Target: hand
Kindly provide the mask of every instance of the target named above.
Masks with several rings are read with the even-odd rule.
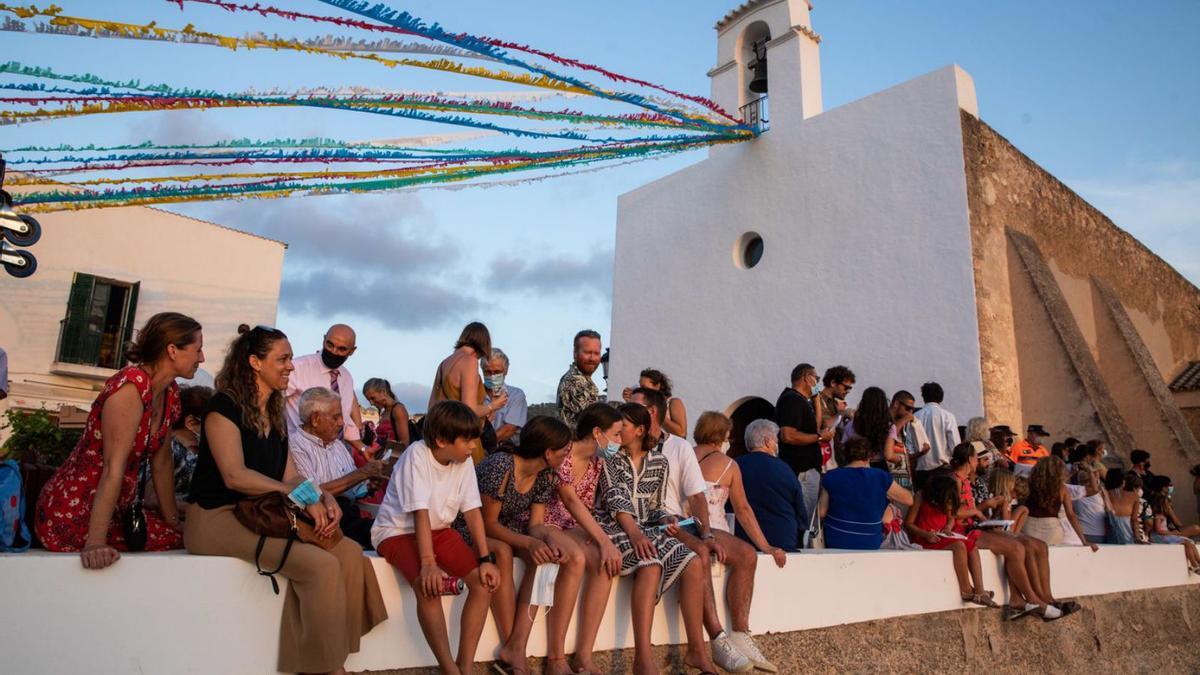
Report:
[[[490,415],[504,408],[508,401],[508,394],[506,390],[492,399],[488,409],[488,414]]]
[[[500,583],[500,574],[497,567],[492,563],[488,562],[480,563],[479,570],[479,577],[485,588],[490,592],[494,592],[498,587]]]
[[[106,543],[99,543],[97,544],[86,544],[80,553],[82,565],[86,569],[103,569],[115,563],[120,557],[120,553],[114,548]]]
[[[632,542],[636,553],[641,560],[651,560],[657,558],[657,549],[648,537],[643,534],[639,534]]]
[[[769,552],[778,568],[782,568],[785,566],[787,559],[787,554],[783,549],[775,547],[769,550]]]
[[[928,453],[931,449],[931,445],[927,442],[922,445],[921,451],[918,456],[922,456]]]
[[[710,553],[711,559],[715,560],[722,563],[726,562],[726,552],[722,546],[714,539],[703,540]]]
[[[1089,545],[1093,553],[1094,552],[1098,552],[1099,548],[1099,546],[1098,545],[1094,543],[1090,543]]]
[[[824,433],[819,434],[818,438],[820,442],[830,442],[834,435],[833,429],[827,429]]]
[[[380,479],[387,478],[387,466],[384,461],[372,459],[359,469],[366,478],[371,479]]]
[[[321,503],[325,508],[328,519],[328,523],[325,529],[318,535],[325,537],[331,536],[339,526],[342,515],[342,511],[334,496],[330,493],[326,492],[322,494]]]
[[[680,531],[678,524],[679,518],[672,515],[663,518],[659,521],[660,525],[665,525],[665,533],[672,537],[676,536]]]
[[[632,395],[632,391],[633,391],[631,387],[625,387],[622,392],[622,399],[626,402],[630,402]]]
[[[620,551],[611,541],[606,538],[599,546],[600,552],[601,568],[612,578],[619,576],[622,564],[622,557]]]
[[[935,544],[939,542],[941,538],[938,533],[934,532],[927,532],[921,535],[923,539],[927,542],[931,544]]]
[[[526,550],[536,565],[538,565],[555,562],[559,559],[559,553],[556,549],[540,539],[532,538]]]
[[[435,563],[424,563],[421,567],[417,582],[417,589],[428,598],[438,597],[444,585],[444,580],[448,575]],[[483,567],[481,564],[480,569],[481,580],[483,577]]]
[[[837,413],[844,413],[845,410],[847,406],[847,402],[843,399],[836,399],[836,409]]]

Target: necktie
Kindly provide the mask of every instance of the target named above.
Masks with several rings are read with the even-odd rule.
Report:
[[[340,390],[338,382],[339,374],[339,369],[334,369],[330,371],[330,388],[332,391],[340,396]],[[338,439],[344,439],[344,428],[338,431]]]

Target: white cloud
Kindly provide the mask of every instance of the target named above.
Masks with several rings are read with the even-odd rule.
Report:
[[[1194,284],[1200,286],[1200,168],[1183,162],[1166,162],[1154,166],[1138,168],[1138,176],[1124,180],[1110,179],[1090,179],[1067,181],[1080,195],[1175,268]]]

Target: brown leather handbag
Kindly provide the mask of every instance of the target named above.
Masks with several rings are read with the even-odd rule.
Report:
[[[279,594],[279,587],[274,575],[281,571],[295,541],[317,545],[328,551],[338,544],[344,535],[338,527],[329,537],[321,538],[316,535],[315,522],[307,512],[297,506],[284,495],[278,492],[272,492],[261,495],[242,499],[235,505],[234,515],[243,526],[260,536],[255,555],[256,570],[260,575],[269,577],[275,594]],[[267,537],[287,539],[279,565],[272,571],[263,570],[259,562]]]

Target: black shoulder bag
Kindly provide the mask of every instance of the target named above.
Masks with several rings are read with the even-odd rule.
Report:
[[[151,452],[147,451],[143,455],[138,471],[138,481],[133,502],[121,512],[121,519],[126,547],[130,552],[139,552],[145,549],[147,542],[147,524],[143,505],[146,481],[149,474],[149,460]]]

